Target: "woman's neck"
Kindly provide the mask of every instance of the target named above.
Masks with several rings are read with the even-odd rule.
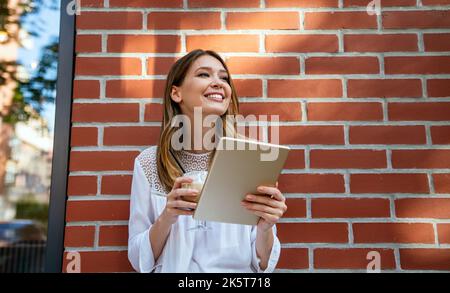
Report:
[[[192,125],[190,131],[191,132],[186,135],[189,135],[191,139],[190,149],[186,151],[193,153],[200,154],[208,153],[211,152],[213,147],[214,147],[214,137],[215,128],[213,127],[206,127],[198,128],[197,131],[194,131],[194,125]],[[211,141],[211,135],[213,135],[212,142]],[[206,143],[205,140],[205,136],[207,136]],[[205,145],[205,143],[208,144],[212,144],[210,145]]]

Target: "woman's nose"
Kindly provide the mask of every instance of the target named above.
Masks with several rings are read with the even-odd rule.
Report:
[[[213,79],[212,84],[213,87],[223,87],[224,81],[221,79],[217,77]]]

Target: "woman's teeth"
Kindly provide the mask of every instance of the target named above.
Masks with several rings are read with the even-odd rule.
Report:
[[[217,94],[214,94],[206,96],[207,98],[217,101],[222,102],[223,98],[221,95]]]

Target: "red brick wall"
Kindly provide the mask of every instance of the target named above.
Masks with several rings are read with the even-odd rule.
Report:
[[[174,59],[198,47],[218,50],[225,58],[235,79],[244,114],[280,114],[280,142],[294,147],[280,180],[280,188],[288,199],[289,210],[278,226],[283,249],[278,267],[279,271],[365,270],[368,264],[367,253],[374,250],[380,252],[382,270],[450,270],[450,79],[450,0],[402,0],[382,1],[382,15],[370,15],[365,11],[369,0],[227,0],[157,0],[86,0],[77,21],[76,51],[69,178],[65,242],[65,250],[81,252],[81,271],[131,271],[127,258],[127,221],[129,214],[129,198],[133,161],[140,151],[158,142],[164,78]]]

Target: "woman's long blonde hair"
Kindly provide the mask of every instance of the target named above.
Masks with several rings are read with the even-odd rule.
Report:
[[[198,49],[190,52],[186,55],[176,61],[171,68],[168,74],[165,87],[163,109],[163,121],[157,151],[157,172],[161,183],[167,193],[171,190],[174,183],[175,179],[183,174],[171,154],[172,147],[171,142],[172,136],[180,128],[176,126],[172,127],[171,122],[176,115],[182,114],[179,104],[173,101],[171,97],[172,86],[181,86],[190,67],[196,59],[205,55],[209,55],[220,61],[227,72],[229,78],[228,82],[231,88],[231,101],[227,110],[221,117],[222,123],[222,132],[234,137],[237,135],[236,126],[234,122],[230,126],[226,119],[227,115],[235,116],[239,114],[239,103],[233,82],[227,66],[219,54],[211,50],[204,50]],[[214,156],[215,148],[209,160],[208,169]]]

